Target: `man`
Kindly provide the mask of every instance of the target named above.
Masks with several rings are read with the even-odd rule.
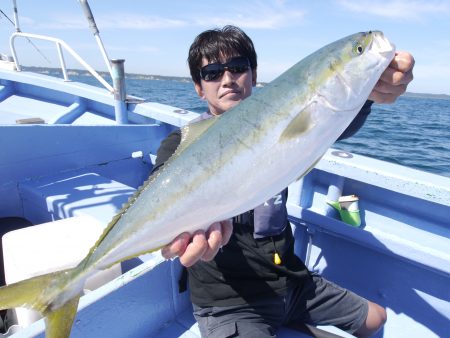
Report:
[[[287,217],[286,207],[287,189],[263,205],[233,219],[212,224],[207,232],[199,231],[193,234],[183,233],[161,251],[165,258],[179,256],[181,264],[188,268],[191,297],[194,307],[194,313],[203,337],[273,337],[279,325],[300,323],[319,324],[331,324],[359,336],[370,336],[383,325],[386,319],[386,312],[382,307],[334,284],[316,274],[310,273],[294,253],[292,232]],[[222,29],[205,31],[198,36],[191,46],[188,59],[191,74],[197,94],[208,103],[208,110],[200,119],[222,114],[252,94],[257,78],[257,59],[252,40],[238,27],[227,26]],[[407,52],[398,52],[388,69],[384,72],[364,107],[343,135],[349,136],[361,127],[370,111],[372,101],[383,103],[392,102],[406,90],[407,85],[412,79],[413,57]],[[158,152],[154,171],[159,170],[175,150],[182,137],[178,130],[164,140]]]

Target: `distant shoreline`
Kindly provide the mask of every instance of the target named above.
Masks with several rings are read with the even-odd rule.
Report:
[[[132,73],[126,73],[126,78],[130,79],[155,80],[166,80],[182,82],[192,82],[190,77],[171,76],[155,75]],[[419,98],[428,98],[450,100],[450,95],[444,94],[417,93],[411,92],[405,92],[404,96],[408,97]],[[54,75],[63,73],[59,68],[39,67],[23,67],[27,70],[34,72],[46,74],[50,74]],[[67,69],[67,70],[69,76],[90,76],[89,72],[85,70],[75,69]],[[110,73],[102,71],[98,71],[99,74],[107,79],[108,79]],[[263,82],[259,82],[256,87],[264,87],[267,83]]]
[[[430,98],[437,99],[450,100],[450,95],[442,94],[435,94],[423,93],[405,92],[403,95],[403,96],[419,98]]]

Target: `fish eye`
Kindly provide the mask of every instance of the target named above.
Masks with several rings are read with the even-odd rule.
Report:
[[[364,47],[360,44],[356,44],[354,47],[354,52],[359,55],[361,55],[364,51]]]

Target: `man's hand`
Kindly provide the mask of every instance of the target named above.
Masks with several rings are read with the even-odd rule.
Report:
[[[194,233],[192,236],[188,233],[183,233],[178,236],[168,245],[162,248],[162,256],[167,259],[179,256],[181,264],[187,267],[191,266],[199,260],[209,261],[213,259],[221,247],[227,244],[231,236],[233,228],[231,219],[219,222],[213,223],[206,232],[200,230]]]
[[[369,99],[377,103],[393,103],[399,96],[405,92],[408,85],[413,79],[413,74],[412,72],[415,62],[413,57],[410,53],[402,51],[398,51],[387,69],[382,74],[380,78],[369,97]]]

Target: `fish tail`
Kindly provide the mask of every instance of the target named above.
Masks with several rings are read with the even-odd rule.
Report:
[[[57,309],[52,311],[47,315],[45,320],[46,324],[46,338],[69,338],[71,330],[77,311],[79,300],[82,294],[80,293],[68,301],[63,305]]]
[[[1,287],[0,290],[0,309],[4,310],[18,307],[22,307],[35,310],[45,317],[46,327],[46,338],[64,338],[69,337],[71,328],[76,314],[80,295],[81,297],[84,281],[78,284],[70,283],[70,278],[76,270],[76,268],[46,274]]]

